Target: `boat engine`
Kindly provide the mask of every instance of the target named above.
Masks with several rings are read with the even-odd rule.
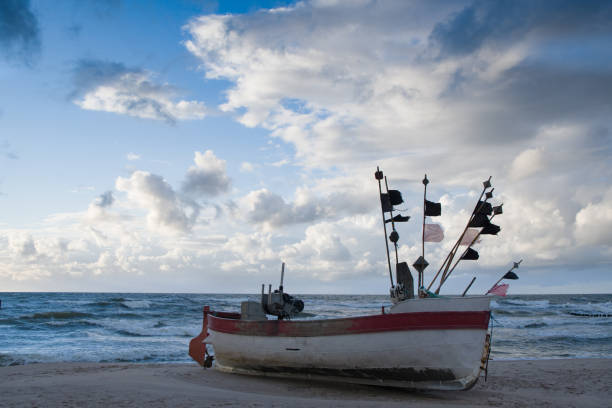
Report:
[[[279,320],[285,319],[289,319],[296,314],[300,312],[304,309],[304,302],[284,292],[283,290],[284,268],[285,264],[283,262],[281,273],[281,280],[279,288],[272,293],[271,286],[273,285],[269,285],[268,294],[264,292],[265,285],[262,284],[261,300],[261,304],[265,313],[272,315],[277,316]]]
[[[274,292],[267,295],[263,295],[262,300],[262,305],[266,313],[272,315],[276,316],[281,320],[286,318],[290,318],[304,309],[304,304],[302,300],[295,298],[287,293],[283,293],[279,290],[275,290]]]

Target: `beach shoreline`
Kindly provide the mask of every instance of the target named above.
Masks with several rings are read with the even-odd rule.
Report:
[[[599,407],[608,405],[612,382],[612,359],[561,359],[557,360],[499,360],[490,362],[487,381],[482,377],[470,391],[447,391],[425,392],[339,383],[247,376],[223,373],[210,369],[205,370],[195,364],[74,363],[47,363],[0,367],[0,406],[7,407],[36,406],[54,407],[63,406],[135,406],[162,407],[169,406],[186,407],[190,406],[311,407],[361,407],[388,406],[455,407],[484,406],[517,407],[538,406],[565,407]]]

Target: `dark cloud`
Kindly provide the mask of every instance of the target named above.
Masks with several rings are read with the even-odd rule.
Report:
[[[469,101],[473,106],[468,105],[467,111],[471,117],[471,123],[477,123],[477,126],[471,126],[462,139],[493,147],[500,145],[511,145],[521,140],[531,139],[543,127],[553,125],[586,124],[589,128],[600,129],[606,127],[609,119],[612,115],[612,60],[609,69],[589,70],[577,69],[540,63],[526,62],[504,72],[502,80],[495,86],[472,78],[462,83],[460,87],[461,92],[447,91],[444,96],[446,102],[454,106],[466,106],[465,101]],[[609,138],[601,138],[602,148],[611,144]],[[465,149],[473,148],[466,144]]]
[[[505,0],[503,1],[476,1],[453,14],[444,21],[435,25],[429,37],[431,44],[438,49],[440,58],[466,55],[474,52],[486,44],[507,45],[531,32],[538,36],[562,36],[586,33],[612,33],[612,4],[608,1],[582,1],[560,0],[555,1]]]
[[[521,64],[505,73],[509,84],[503,91],[506,102],[515,106],[515,113],[524,119],[530,118],[539,122],[569,121],[573,119],[590,118],[599,116],[603,114],[612,115],[612,66],[606,71],[576,70],[538,64]]]
[[[101,208],[105,208],[109,207],[113,204],[114,200],[114,197],[112,191],[106,191],[106,192],[100,195],[94,202],[95,205]]]
[[[37,18],[32,11],[29,0],[2,0],[0,3],[0,48],[9,59],[18,58],[29,64],[40,49],[40,37],[39,26]]]

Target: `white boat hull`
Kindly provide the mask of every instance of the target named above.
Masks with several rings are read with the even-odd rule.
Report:
[[[479,376],[486,335],[486,330],[471,329],[467,330],[438,330],[404,331],[316,337],[255,337],[235,335],[211,331],[206,343],[213,344],[217,368],[223,371],[274,376],[297,376],[303,378],[317,378],[334,379],[340,381],[428,389],[466,389],[475,383]]]
[[[239,314],[224,313],[205,311],[203,333],[190,343],[190,355],[203,365],[206,352],[198,348],[203,344],[209,344],[214,348],[215,367],[223,371],[258,375],[307,378],[421,389],[467,389],[477,381],[488,350],[487,334],[489,319],[489,297],[449,298],[405,301],[394,305],[387,314],[337,319],[298,321],[265,320],[261,321],[241,320]]]

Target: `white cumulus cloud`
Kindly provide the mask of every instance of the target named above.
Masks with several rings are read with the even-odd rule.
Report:
[[[183,183],[183,191],[196,195],[200,195],[215,196],[227,191],[230,185],[230,180],[226,172],[226,161],[218,158],[214,154],[212,150],[208,150],[203,153],[196,151],[194,159],[195,165],[190,167],[186,175],[185,181]]]
[[[127,193],[128,199],[132,201],[147,211],[147,221],[150,228],[157,229],[167,229],[180,232],[187,232],[192,228],[198,217],[200,210],[200,206],[191,201],[186,201],[180,198],[169,183],[160,176],[144,171],[136,171],[128,178],[118,177],[115,186],[118,191]]]

